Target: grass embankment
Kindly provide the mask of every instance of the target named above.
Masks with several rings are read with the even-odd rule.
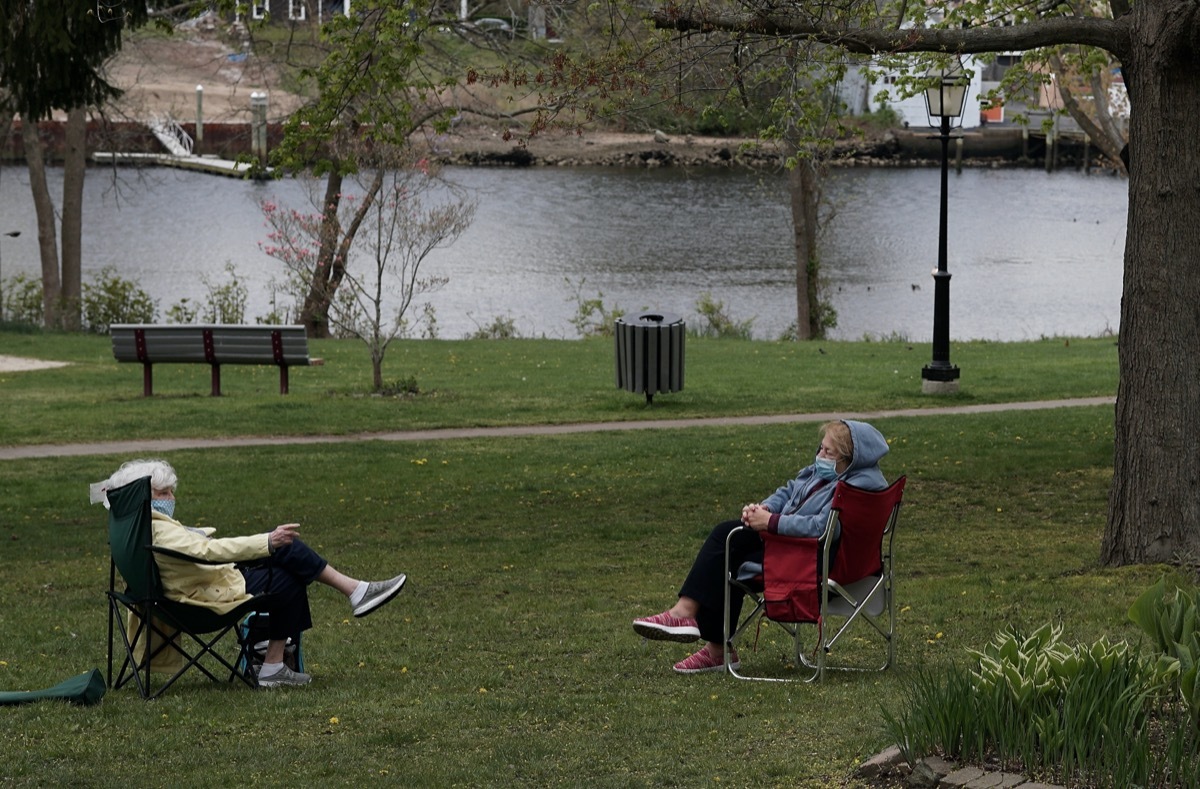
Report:
[[[904,680],[920,664],[962,661],[1001,627],[1061,622],[1070,640],[1135,637],[1124,611],[1159,569],[1096,567],[1111,465],[1112,408],[1091,408],[878,420],[893,445],[884,472],[910,480],[898,534],[899,667],[883,675],[832,675],[823,686],[743,684],[719,675],[679,677],[669,668],[689,647],[640,642],[628,621],[667,605],[707,528],[770,491],[812,457],[814,426],[728,427],[409,443],[368,442],[176,452],[169,457],[181,473],[179,516],[231,536],[298,519],[305,537],[345,570],[372,578],[408,571],[409,587],[394,604],[361,621],[328,589],[313,590],[316,627],[305,636],[308,665],[317,678],[309,688],[258,693],[190,678],[150,705],[129,690],[112,692],[94,709],[47,703],[6,710],[0,776],[17,785],[212,785],[247,781],[295,785],[504,786],[849,785],[854,762],[885,745],[879,708],[899,702]],[[364,356],[350,343],[317,343],[326,367],[293,372],[293,394],[281,399],[273,370],[225,370],[227,398],[208,398],[206,368],[160,368],[156,399],[142,399],[137,365],[115,365],[102,339],[0,334],[0,353],[73,361],[69,369],[2,375],[4,444],[191,435],[342,433],[415,427],[903,407],[1109,394],[1115,392],[1116,362],[1112,340],[954,346],[954,361],[963,368],[963,394],[945,401],[917,395],[926,348],[879,344],[803,344],[690,342],[686,391],[645,403],[611,386],[611,347],[603,342],[404,343],[388,359],[396,374],[415,374],[426,395],[400,400],[357,396],[368,380]],[[41,687],[105,662],[107,558],[102,509],[86,505],[87,483],[102,479],[124,458],[100,456],[1,461],[0,689]],[[783,631],[767,626],[745,667],[783,673]]]

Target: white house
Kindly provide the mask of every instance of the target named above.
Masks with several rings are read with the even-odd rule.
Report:
[[[840,94],[851,115],[860,115],[879,110],[884,104],[895,112],[902,123],[912,127],[929,127],[931,122],[926,110],[924,92],[903,99],[896,81],[906,73],[901,71],[886,71],[882,74],[876,73],[873,83],[861,69],[851,69],[841,84]],[[981,125],[981,108],[980,97],[983,92],[982,67],[974,57],[965,55],[962,59],[964,71],[972,75],[966,96],[961,124],[956,121],[955,126],[960,125],[964,128],[974,128]]]

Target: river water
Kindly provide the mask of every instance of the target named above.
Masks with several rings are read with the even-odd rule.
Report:
[[[649,309],[678,314],[693,324],[697,300],[709,293],[735,321],[751,319],[754,337],[774,339],[794,320],[795,304],[790,216],[783,176],[723,170],[579,168],[450,168],[446,174],[473,194],[479,206],[471,227],[456,243],[431,255],[422,271],[449,279],[442,289],[419,299],[433,304],[440,338],[459,338],[501,317],[511,319],[521,335],[571,339],[578,296],[630,311]],[[1020,340],[1059,335],[1090,336],[1118,330],[1127,201],[1126,181],[1111,176],[1035,170],[980,170],[950,176],[948,248],[952,339]],[[258,249],[268,234],[258,202],[268,198],[303,211],[311,210],[305,189],[295,181],[258,183],[162,168],[108,170],[90,169],[85,185],[84,280],[107,266],[139,284],[160,304],[160,314],[182,298],[203,299],[203,276],[220,285],[229,262],[249,289],[247,321],[271,311],[271,281],[282,279],[281,265]],[[934,169],[859,169],[836,170],[826,186],[834,216],[821,242],[829,296],[840,317],[834,338],[895,337],[927,342],[932,335],[933,289],[931,274],[937,260],[939,173]],[[0,232],[21,231],[17,239],[0,235],[0,277],[37,273],[36,224],[24,168],[0,167]],[[61,170],[50,170],[54,194],[61,194]]]

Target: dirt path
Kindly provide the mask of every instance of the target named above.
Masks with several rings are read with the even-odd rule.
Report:
[[[1116,402],[1113,396],[1057,400],[842,413],[820,413],[585,423],[558,425],[534,425],[485,428],[455,428],[386,432],[336,436],[247,436],[218,439],[152,439],[97,443],[0,447],[0,461],[51,457],[159,453],[183,450],[278,445],[300,445],[346,443],[365,441],[403,442],[502,437],[563,435],[587,432],[611,432],[656,429],[675,429],[711,426],[744,426],[826,422],[835,419],[853,419],[867,421],[890,418],[938,416],[952,414],[976,414],[1111,405]]]

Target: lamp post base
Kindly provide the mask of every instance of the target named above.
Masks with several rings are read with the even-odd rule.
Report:
[[[959,393],[959,383],[957,380],[951,381],[944,381],[923,379],[922,384],[922,394],[935,395],[947,395]]]
[[[959,380],[960,370],[956,365],[936,364],[924,366],[921,371],[922,383],[922,393],[938,395],[945,394],[956,394],[959,390]]]

